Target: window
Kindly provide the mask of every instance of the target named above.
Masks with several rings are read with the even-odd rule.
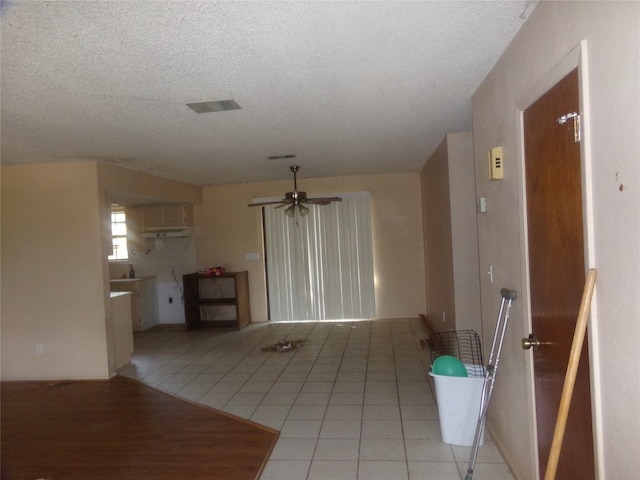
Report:
[[[283,210],[272,205],[263,208],[264,219],[269,309],[270,319],[275,321],[352,319],[375,318],[375,296],[369,198],[368,191],[340,195],[344,200],[324,206],[309,205],[309,214],[301,219],[298,214],[293,218],[286,216]]]
[[[127,231],[125,211],[123,207],[113,204],[111,214],[112,238],[112,253],[108,258],[109,261],[124,261],[128,260]]]

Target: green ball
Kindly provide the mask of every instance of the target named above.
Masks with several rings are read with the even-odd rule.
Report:
[[[467,377],[468,375],[467,370],[461,361],[455,357],[447,355],[444,355],[436,358],[432,365],[432,372],[437,375],[461,377]]]

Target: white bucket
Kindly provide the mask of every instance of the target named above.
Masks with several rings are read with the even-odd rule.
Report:
[[[437,404],[439,415],[442,439],[444,443],[461,446],[472,446],[473,444],[480,411],[480,407],[484,377],[459,377],[439,375],[429,372],[430,376],[434,378]],[[478,444],[482,445],[484,441],[484,428]]]

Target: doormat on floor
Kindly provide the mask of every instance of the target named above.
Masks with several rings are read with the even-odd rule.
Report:
[[[274,344],[261,349],[262,352],[288,352],[294,350],[303,344],[303,340],[282,340]]]

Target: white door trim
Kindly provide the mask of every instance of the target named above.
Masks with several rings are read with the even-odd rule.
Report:
[[[524,111],[574,69],[578,69],[579,95],[582,137],[580,148],[581,152],[583,219],[586,269],[596,268],[594,242],[594,237],[591,148],[587,41],[583,40],[560,61],[515,103],[515,114],[517,126],[517,177],[520,200],[520,215],[523,220],[520,232],[522,285],[524,290],[519,296],[519,300],[523,302],[524,310],[523,327],[525,332],[531,332],[532,328],[529,279],[526,190],[524,162],[524,126],[523,117]],[[588,327],[591,386],[592,414],[596,478],[604,479],[604,461],[603,456],[601,382],[598,341],[597,290],[593,297]],[[533,363],[531,353],[525,352],[525,358],[528,394],[528,409],[531,413],[529,420],[530,429],[531,463],[535,471],[535,478],[540,478],[538,462],[537,434],[535,412],[535,395]]]

